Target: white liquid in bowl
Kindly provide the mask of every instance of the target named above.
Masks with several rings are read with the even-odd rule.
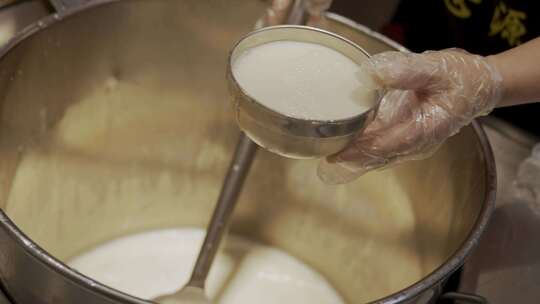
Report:
[[[207,295],[218,304],[282,303],[307,304],[317,303],[339,304],[344,302],[340,296],[322,276],[306,265],[283,251],[234,236],[228,236],[213,265],[206,286]],[[68,264],[82,273],[113,288],[144,299],[151,299],[157,296],[173,292],[187,283],[204,237],[204,229],[173,229],[148,232],[124,237],[104,244],[71,260]]]
[[[377,100],[378,95],[375,83],[368,73],[363,70],[360,65],[341,53],[328,47],[312,43],[292,41],[277,41],[260,45],[247,50],[232,62],[232,72],[240,86],[246,93],[263,105],[286,116],[303,119],[320,120],[337,120],[350,118],[358,115],[372,108]]]

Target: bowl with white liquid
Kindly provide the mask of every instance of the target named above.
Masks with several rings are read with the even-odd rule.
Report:
[[[372,119],[381,96],[379,88],[365,68],[369,63],[369,54],[354,43],[334,33],[306,26],[285,25],[264,28],[250,33],[239,40],[230,53],[227,74],[230,90],[235,108],[236,119],[241,129],[255,142],[266,149],[286,157],[295,158],[318,158],[334,154],[345,148],[356,134]]]

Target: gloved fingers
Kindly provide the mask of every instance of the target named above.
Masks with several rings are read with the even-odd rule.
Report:
[[[356,179],[365,173],[361,168],[352,167],[348,167],[346,163],[342,162],[330,162],[326,159],[321,159],[318,166],[317,170],[317,174],[319,178],[323,182],[328,185],[334,185],[345,184],[350,182]]]
[[[367,162],[366,156],[371,157],[375,155],[389,155],[395,147],[401,143],[404,138],[400,132],[405,130],[416,118],[415,117],[419,103],[416,93],[413,91],[404,91],[394,90],[387,93],[381,102],[375,119],[367,126],[363,132],[356,137],[350,145],[340,152],[335,155],[327,157],[330,162],[351,161],[355,161],[357,157],[361,157],[360,163]]]
[[[305,3],[305,9],[309,15],[307,23],[308,26],[323,28],[327,28],[328,26],[326,18],[324,16],[324,12],[328,10],[331,6],[332,0],[307,0]]]
[[[419,102],[416,92],[412,91],[394,90],[389,90],[383,97],[378,106],[376,115],[374,119],[366,128],[364,132],[381,132],[394,125],[412,118],[414,109]]]
[[[291,8],[294,3],[294,0],[273,0],[270,7],[267,10],[264,16],[256,23],[256,28],[261,28],[267,26],[271,26],[283,24],[287,23],[287,18]],[[305,7],[304,8],[307,12],[309,16],[307,21],[307,25],[317,27],[324,28],[328,27],[323,13],[331,6],[332,0],[306,0],[304,3]]]
[[[341,152],[321,162],[318,169],[318,175],[325,183],[332,184],[346,183],[369,171],[377,169],[384,169],[402,162],[410,160],[418,160],[430,157],[444,141],[448,137],[456,133],[459,128],[456,124],[454,117],[443,108],[428,102],[416,103],[415,109],[409,109],[406,117],[401,117],[389,123],[369,128],[355,139],[353,143]],[[402,95],[407,96],[406,91]]]
[[[328,25],[327,18],[322,14],[320,15],[309,15],[306,25],[313,27],[321,28],[324,29],[328,29]]]
[[[366,150],[359,151],[358,148],[363,146],[357,140],[371,144],[379,134],[386,134],[388,129],[397,124],[412,119],[413,111],[410,107],[417,102],[415,93],[411,91],[401,91],[395,90],[387,93],[381,102],[378,113],[375,118],[351,145],[338,154],[330,156],[326,159],[320,161],[317,173],[320,179],[327,184],[340,184],[349,182],[368,171],[374,169],[381,167],[388,163],[388,159],[371,154]]]
[[[368,70],[378,79],[380,83],[387,87],[392,89],[409,90],[414,90],[426,88],[433,83],[437,83],[442,80],[440,73],[439,62],[436,60],[431,60],[431,58],[422,54],[408,53],[396,51],[391,51],[378,54],[371,57],[371,64],[362,67]]]
[[[272,26],[276,25],[285,24],[289,10],[294,1],[292,0],[273,0],[270,7],[267,10],[262,20],[264,24],[261,26]]]
[[[332,3],[332,0],[307,0],[305,6],[306,11],[312,16],[318,16],[322,15],[325,11],[329,9]]]
[[[354,140],[352,144],[341,152],[334,156],[330,160],[350,162],[361,168],[362,167],[375,161],[371,160],[376,158],[377,162],[385,165],[394,160],[399,160],[400,158],[415,159],[421,159],[425,158],[424,152],[430,155],[433,147],[436,147],[448,137],[456,133],[460,126],[456,121],[454,116],[443,108],[435,104],[421,103],[414,110],[411,117],[399,122],[393,123],[384,129],[378,129],[373,131],[368,129]]]

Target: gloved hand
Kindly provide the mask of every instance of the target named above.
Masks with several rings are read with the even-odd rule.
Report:
[[[382,168],[406,161],[424,159],[432,155],[447,138],[455,134],[463,127],[469,124],[475,117],[488,114],[498,104],[502,94],[502,76],[490,62],[489,58],[473,55],[458,49],[450,49],[442,51],[431,51],[420,54],[397,52],[385,52],[372,57],[372,65],[367,67],[382,86],[388,90],[379,107],[376,117],[356,139],[345,149],[321,162],[318,173],[320,178],[327,183],[335,184],[348,182],[371,170]]]
[[[258,25],[259,27],[277,25],[286,23],[287,16],[294,1],[295,0],[273,0],[270,8],[266,12],[264,17],[260,21]],[[320,27],[324,27],[324,18],[323,13],[330,7],[332,0],[305,0],[304,3],[305,7],[304,8],[309,14],[307,25]]]

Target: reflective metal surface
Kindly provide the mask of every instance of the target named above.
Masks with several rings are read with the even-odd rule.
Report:
[[[250,30],[267,5],[259,1],[161,1],[129,0],[103,4],[51,16],[34,25],[6,48],[0,61],[0,208],[0,280],[17,304],[100,303],[148,303],[108,288],[68,268],[61,262],[112,238],[151,229],[174,227],[204,227],[209,218],[238,135],[238,130],[229,104],[225,76],[227,54],[233,42]],[[259,153],[233,218],[231,228],[234,233],[281,248],[316,269],[337,289],[348,303],[428,303],[438,295],[440,285],[461,263],[478,241],[492,208],[495,181],[492,155],[484,135],[476,124],[451,139],[433,158],[370,174],[349,185],[326,186],[315,175],[317,161],[288,160],[264,151]],[[398,46],[341,18],[331,15],[330,29],[361,45],[371,54]]]
[[[536,303],[540,297],[540,236],[540,205],[537,201],[524,199],[516,195],[516,176],[519,166],[530,154],[533,146],[540,140],[500,120],[488,119],[482,122],[492,144],[497,164],[497,174],[499,178],[496,208],[489,226],[477,249],[468,260],[464,267],[461,282],[460,291],[479,293],[488,298],[491,304],[522,303]]]
[[[232,72],[232,67],[237,58],[250,49],[269,42],[286,40],[313,43],[328,47],[345,55],[359,65],[364,64],[369,60],[369,55],[360,47],[349,40],[324,30],[301,26],[285,25],[264,28],[248,34],[235,44],[230,54],[227,70],[227,78],[233,100],[236,119],[240,127],[254,141],[266,149],[284,156],[294,158],[319,158],[334,154],[344,149],[361,129],[372,120],[377,105],[380,99],[380,93],[374,90],[371,100],[362,101],[370,105],[372,109],[348,119],[326,121],[294,118],[270,109],[249,95],[237,80]]]

